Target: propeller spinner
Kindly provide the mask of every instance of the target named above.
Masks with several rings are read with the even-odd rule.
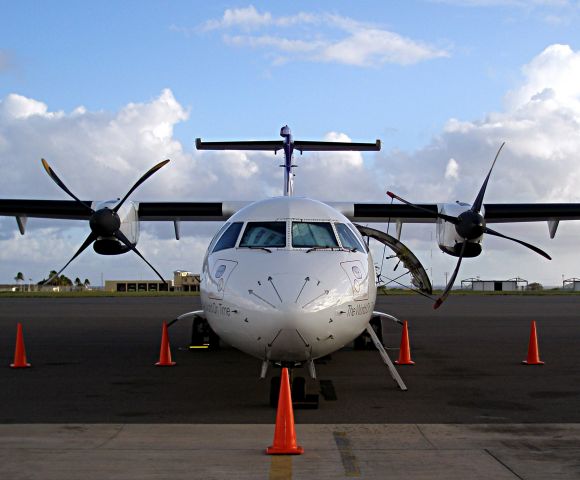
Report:
[[[121,230],[121,220],[118,214],[119,210],[130,194],[152,175],[168,163],[171,160],[165,160],[159,163],[146,172],[132,187],[113,209],[106,207],[97,210],[93,210],[91,206],[82,201],[71,192],[56,174],[45,159],[42,159],[43,166],[47,173],[58,186],[77,202],[85,207],[90,215],[89,220],[89,226],[91,231],[81,246],[63,268],[45,282],[47,284],[60,275],[73,260],[77,257],[89,246],[96,240],[101,237],[110,238],[112,237],[116,239],[138,255],[159,277],[165,284],[166,282],[161,275],[143,256],[136,247],[126,236]]]

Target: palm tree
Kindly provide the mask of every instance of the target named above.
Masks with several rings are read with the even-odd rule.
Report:
[[[81,289],[83,285],[79,277],[76,277],[74,281],[74,284],[77,289]]]
[[[89,279],[86,278],[83,283],[84,285],[84,287],[88,289],[90,286],[91,285]]]
[[[59,284],[59,279],[56,277],[57,271],[53,270],[51,270],[48,276],[49,279],[52,278],[54,279],[50,282],[51,285],[55,286]],[[43,280],[42,282],[41,280],[41,284],[45,282],[47,280]]]
[[[20,284],[25,280],[24,276],[22,272],[18,272],[16,276],[14,278],[17,283]]]

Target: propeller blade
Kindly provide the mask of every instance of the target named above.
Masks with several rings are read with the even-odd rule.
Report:
[[[463,258],[467,243],[468,242],[463,242],[459,258],[454,271],[444,291],[440,297],[436,301],[433,307],[434,309],[438,309],[442,304],[448,296],[452,288],[459,271],[460,266]]]
[[[133,251],[153,270],[163,282],[163,283],[167,284],[166,280],[162,277],[160,273],[149,263],[137,249],[121,231],[117,230],[114,234],[114,236],[129,248]]]
[[[429,210],[414,204],[393,193],[394,192],[387,191],[386,193],[390,198],[399,200],[399,201],[412,207],[420,211],[426,212],[431,216],[435,218],[440,218],[457,225],[458,221],[457,218],[447,215],[433,212]]]
[[[43,285],[47,285],[54,279],[58,277],[74,259],[80,255],[87,247],[91,245],[94,240],[96,240],[97,236],[91,232],[85,240],[81,246],[69,261],[65,265],[61,270],[47,280]]]
[[[505,142],[503,142],[497,152],[491,167],[476,198],[471,208],[471,210],[476,212],[480,212],[483,204],[483,200],[489,179],[497,159],[501,151],[505,144]]]
[[[517,239],[512,237],[507,236],[496,231],[486,227],[484,231],[486,233],[495,236],[513,241],[522,245],[526,247],[551,261],[551,257],[547,253],[540,249],[526,242]]]
[[[159,163],[153,167],[140,178],[116,206],[112,211],[117,212],[132,192],[151,176],[164,166],[171,160],[167,159]]]
[[[72,193],[60,179],[52,169],[48,163],[45,159],[41,159],[42,164],[45,170],[54,182],[64,191],[70,196],[78,202],[87,208],[92,212],[93,212],[92,208],[82,201]]]

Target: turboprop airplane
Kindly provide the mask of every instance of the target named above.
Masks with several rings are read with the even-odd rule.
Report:
[[[430,297],[432,289],[428,275],[416,256],[400,241],[401,225],[408,222],[433,222],[437,224],[437,243],[443,252],[458,257],[457,266],[444,292],[434,303],[436,309],[443,303],[452,287],[464,257],[475,257],[481,253],[483,234],[498,236],[518,243],[549,260],[549,255],[533,245],[502,234],[487,227],[487,223],[547,221],[552,239],[560,220],[580,220],[580,204],[483,204],[485,191],[499,151],[473,204],[414,204],[388,191],[389,196],[403,203],[327,203],[293,195],[294,151],[379,151],[381,143],[322,142],[294,140],[287,125],[279,132],[283,140],[208,142],[196,139],[198,150],[263,150],[284,153],[284,183],[282,196],[250,202],[147,202],[127,201],[134,190],[170,161],[165,160],[152,168],[138,180],[121,200],[97,201],[81,200],[71,192],[45,160],[41,162],[50,178],[74,200],[0,200],[0,215],[16,217],[20,232],[24,235],[27,217],[89,220],[90,232],[82,245],[58,274],[91,244],[97,254],[112,255],[133,251],[164,279],[137,249],[140,221],[173,221],[177,240],[181,221],[225,221],[210,243],[203,262],[200,287],[202,310],[182,315],[202,317],[223,341],[261,360],[263,378],[269,365],[274,363],[289,366],[307,365],[311,375],[315,379],[314,360],[338,350],[367,331],[400,388],[406,389],[370,323],[373,318],[397,320],[388,314],[374,311],[377,286],[373,260],[367,242],[370,237],[389,247],[409,271],[414,289]],[[388,221],[397,223],[397,236],[360,224]]]

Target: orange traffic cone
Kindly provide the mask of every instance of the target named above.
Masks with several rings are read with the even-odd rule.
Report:
[[[10,364],[10,368],[26,368],[31,367],[31,364],[27,363],[26,355],[21,323],[17,323],[17,329],[16,344],[14,358],[14,363]]]
[[[537,335],[536,326],[536,322],[532,320],[531,325],[531,329],[528,352],[527,359],[521,363],[528,365],[544,365],[546,362],[541,361],[539,355],[539,351]]]
[[[168,328],[166,323],[164,320],[162,328],[162,336],[159,361],[154,365],[159,366],[174,366],[176,363],[172,361],[169,341],[168,332]]]
[[[416,363],[411,360],[410,344],[409,340],[408,327],[408,323],[405,319],[404,323],[401,341],[400,347],[399,358],[395,363],[399,365],[413,365]]]
[[[292,455],[298,455],[303,453],[304,449],[297,444],[294,422],[293,410],[288,372],[288,368],[282,368],[281,383],[279,397],[273,446],[267,448],[265,453],[277,455],[281,454]]]

